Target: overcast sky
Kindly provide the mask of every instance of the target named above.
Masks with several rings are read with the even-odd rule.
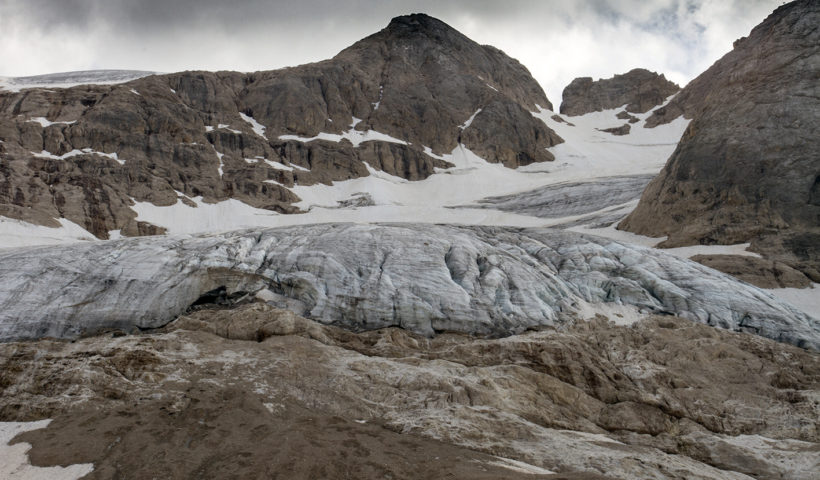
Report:
[[[533,73],[557,108],[563,87],[576,76],[607,77],[638,67],[659,71],[682,86],[731,49],[732,43],[765,18],[782,0],[436,0],[301,0],[0,0],[0,76],[19,76],[88,69],[132,69],[170,72],[191,69],[257,71],[327,59],[348,45],[385,27],[394,16],[421,11],[439,18],[480,43],[494,45],[520,61]]]

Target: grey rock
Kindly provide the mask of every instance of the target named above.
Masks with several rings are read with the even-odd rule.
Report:
[[[623,229],[650,236],[669,236],[661,246],[751,243],[751,250],[800,270],[815,281],[820,281],[820,156],[820,32],[820,5],[815,1],[796,1],[778,8],[730,52],[688,85],[667,108],[663,121],[676,117],[680,112],[693,118],[675,151],[660,174],[648,186],[634,212],[619,226]]]
[[[573,80],[563,91],[560,113],[572,116],[598,111],[617,108],[626,105],[626,112],[644,113],[661,104],[669,97],[680,90],[679,86],[665,78],[663,74],[659,74],[643,69],[634,69],[624,74],[616,75],[609,79],[600,79],[595,81],[590,77],[580,77]]]
[[[620,119],[624,119],[628,120],[629,123],[636,123],[640,121],[640,119],[628,113],[624,110],[624,111],[619,112],[616,114],[616,118]]]
[[[266,289],[300,315],[357,331],[397,326],[429,337],[444,330],[494,336],[512,335],[533,327],[561,325],[576,319],[585,304],[615,303],[632,305],[648,313],[667,313],[730,330],[746,331],[807,348],[820,349],[820,329],[815,320],[761,290],[706,267],[653,250],[571,232],[490,227],[459,227],[404,224],[380,225],[326,224],[177,238],[149,237],[84,245],[7,250],[0,255],[0,340],[52,337],[71,338],[112,327],[126,331],[162,326],[183,312],[202,295],[222,288],[229,295]]]
[[[600,131],[613,134],[611,135],[621,136],[629,134],[631,130],[631,127],[629,123],[616,127],[609,128],[603,129],[597,129]]]

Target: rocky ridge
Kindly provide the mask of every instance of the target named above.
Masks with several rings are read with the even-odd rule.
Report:
[[[681,87],[666,79],[664,75],[638,68],[621,75],[615,75],[611,78],[594,81],[591,77],[580,77],[575,79],[563,90],[560,108],[560,114],[575,116],[592,112],[618,108],[624,106],[626,107],[619,118],[634,119],[626,112],[639,113],[644,113],[661,104],[670,96],[678,92]]]
[[[422,179],[451,164],[435,157],[463,144],[488,161],[514,167],[553,159],[547,148],[563,140],[529,112],[553,107],[525,67],[493,47],[478,45],[439,20],[420,14],[394,18],[387,28],[358,42],[327,61],[274,71],[245,74],[233,72],[190,72],[150,76],[114,86],[81,86],[65,89],[27,89],[16,93],[0,91],[0,215],[56,227],[56,218],[68,218],[103,240],[115,229],[129,236],[162,233],[161,229],[134,220],[133,200],[164,206],[198,197],[209,203],[234,198],[256,207],[287,213],[296,211],[292,204],[300,200],[288,187],[368,176],[368,166],[411,180]]]
[[[79,337],[110,328],[130,332],[163,326],[196,304],[228,303],[257,296],[270,303],[319,321],[358,331],[396,326],[428,337],[451,330],[481,336],[505,336],[544,326],[560,326],[610,309],[627,318],[653,313],[672,314],[717,327],[750,333],[820,351],[820,328],[817,321],[767,293],[704,266],[651,249],[561,230],[407,224],[364,225],[356,224],[326,224],[182,237],[154,237],[57,247],[0,250],[0,340]],[[55,291],[54,285],[67,285]]]
[[[695,244],[733,244],[751,242],[750,250],[763,254],[767,259],[785,264],[800,271],[815,282],[820,281],[820,159],[820,92],[818,88],[820,76],[820,5],[813,1],[795,1],[778,8],[747,37],[736,42],[734,49],[688,85],[668,104],[647,120],[648,124],[663,123],[682,114],[693,119],[674,153],[658,176],[650,183],[633,213],[620,224],[620,229],[651,236],[669,236],[660,246],[672,247]]]

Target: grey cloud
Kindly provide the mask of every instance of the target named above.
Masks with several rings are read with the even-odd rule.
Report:
[[[0,75],[25,75],[94,68],[125,68],[168,71],[199,68],[214,69],[258,70],[314,61],[330,57],[353,42],[383,28],[393,16],[420,11],[438,17],[479,42],[497,46],[526,65],[556,103],[562,87],[575,76],[610,76],[638,66],[659,70],[685,83],[731,47],[731,42],[761,20],[781,2],[777,0],[585,0],[451,0],[356,0],[345,2],[326,0],[283,1],[245,0],[1,0],[0,5],[0,29],[6,37],[0,45]]]

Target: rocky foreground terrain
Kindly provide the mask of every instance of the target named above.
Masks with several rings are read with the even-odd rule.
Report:
[[[71,342],[49,340],[0,344],[0,415],[7,420],[55,418],[48,427],[16,437],[33,445],[28,455],[35,466],[93,463],[95,469],[86,478],[442,478],[687,479],[815,479],[820,457],[817,419],[820,414],[820,356],[750,334],[732,333],[671,316],[650,317],[631,325],[617,325],[603,317],[560,330],[550,329],[494,340],[445,333],[430,340],[397,327],[357,333],[316,323],[258,302],[229,310],[199,310],[179,318],[165,328],[140,335],[90,337]]]
[[[820,29],[820,5],[817,1],[805,0],[782,5],[746,37],[735,42],[734,49],[688,85],[666,106],[657,110],[647,121],[648,126],[666,122],[683,114],[692,119],[677,148],[662,171],[647,187],[637,207],[620,225],[622,229],[650,236],[669,236],[660,246],[670,247],[695,244],[731,244],[751,242],[751,250],[799,271],[814,282],[820,281],[820,143]]]

